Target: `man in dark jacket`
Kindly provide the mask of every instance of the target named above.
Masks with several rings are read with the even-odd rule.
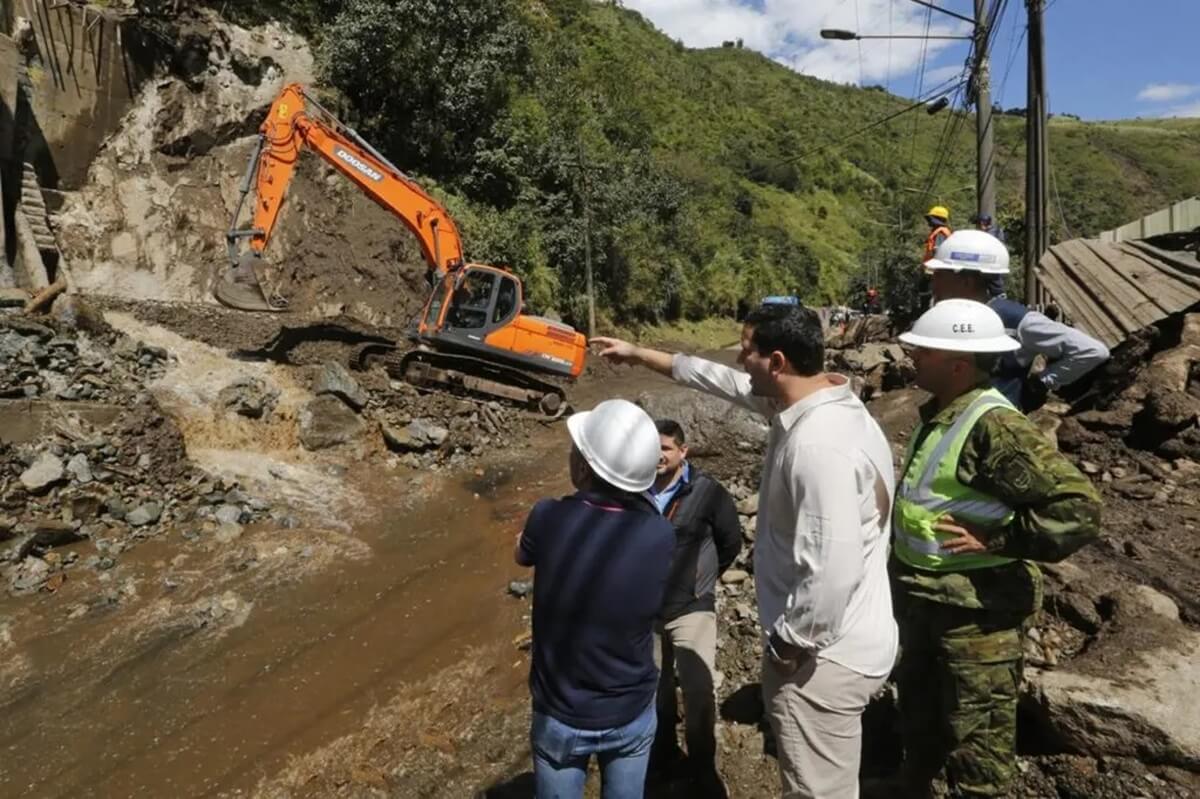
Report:
[[[676,545],[656,638],[661,672],[658,693],[658,732],[655,747],[655,763],[666,764],[680,756],[675,734],[676,704],[675,681],[676,674],[683,694],[689,764],[694,773],[707,781],[716,777],[714,725],[716,714],[713,674],[715,669],[716,641],[715,586],[722,573],[734,562],[741,548],[741,529],[735,503],[723,485],[688,462],[684,430],[675,420],[656,420],[661,449],[656,479],[648,493],[664,516],[671,520],[676,532]]]

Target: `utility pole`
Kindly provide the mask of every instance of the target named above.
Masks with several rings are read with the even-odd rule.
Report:
[[[589,339],[596,335],[595,309],[595,299],[593,277],[591,242],[590,185],[589,172],[589,165],[585,162],[582,144],[577,138],[577,162],[575,166],[580,170],[581,188],[581,195],[583,207],[585,256],[585,271],[588,308],[588,328],[587,332]]]
[[[585,169],[583,179],[583,199],[585,246],[585,263],[586,285],[588,300],[588,335],[589,339],[595,336],[596,332],[595,307],[595,297],[594,293],[590,229],[591,225],[589,180]]]
[[[974,26],[975,62],[973,66],[973,82],[975,95],[977,136],[977,213],[981,216],[986,215],[994,220],[996,215],[995,186],[994,140],[992,122],[992,105],[990,91],[990,62],[988,48],[991,21],[988,17],[986,0],[974,0],[975,11]]]
[[[1043,16],[1045,4],[1044,0],[1026,0],[1028,15],[1028,71],[1026,121],[1026,232],[1024,284],[1026,305],[1037,305],[1036,267],[1048,246],[1047,221],[1047,178],[1046,113]]]

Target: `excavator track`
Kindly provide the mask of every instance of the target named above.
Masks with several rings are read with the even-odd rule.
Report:
[[[565,393],[559,386],[537,378],[524,371],[475,357],[423,349],[413,349],[401,354],[395,345],[370,344],[357,351],[352,363],[354,369],[364,369],[380,361],[390,377],[427,390],[438,390],[462,396],[498,400],[556,419],[568,411]]]

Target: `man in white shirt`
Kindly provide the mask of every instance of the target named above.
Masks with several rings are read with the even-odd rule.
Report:
[[[760,620],[766,640],[762,678],[764,704],[776,739],[784,798],[856,799],[861,751],[861,717],[872,694],[883,684],[896,658],[897,637],[886,570],[894,476],[888,441],[842,375],[824,373],[823,337],[818,314],[807,308],[771,304],[750,312],[745,321],[738,360],[743,372],[700,358],[643,348],[616,339],[595,337],[602,356],[616,362],[639,364],[767,417],[771,427],[760,484],[754,566]]]

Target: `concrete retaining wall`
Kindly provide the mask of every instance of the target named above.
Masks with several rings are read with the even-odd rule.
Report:
[[[82,185],[87,169],[104,139],[115,129],[151,68],[132,55],[125,42],[134,18],[114,12],[49,0],[10,0],[16,16],[30,20],[36,56],[28,67],[30,119],[18,119],[18,125],[26,126],[23,159],[34,165],[43,188],[74,189]]]

